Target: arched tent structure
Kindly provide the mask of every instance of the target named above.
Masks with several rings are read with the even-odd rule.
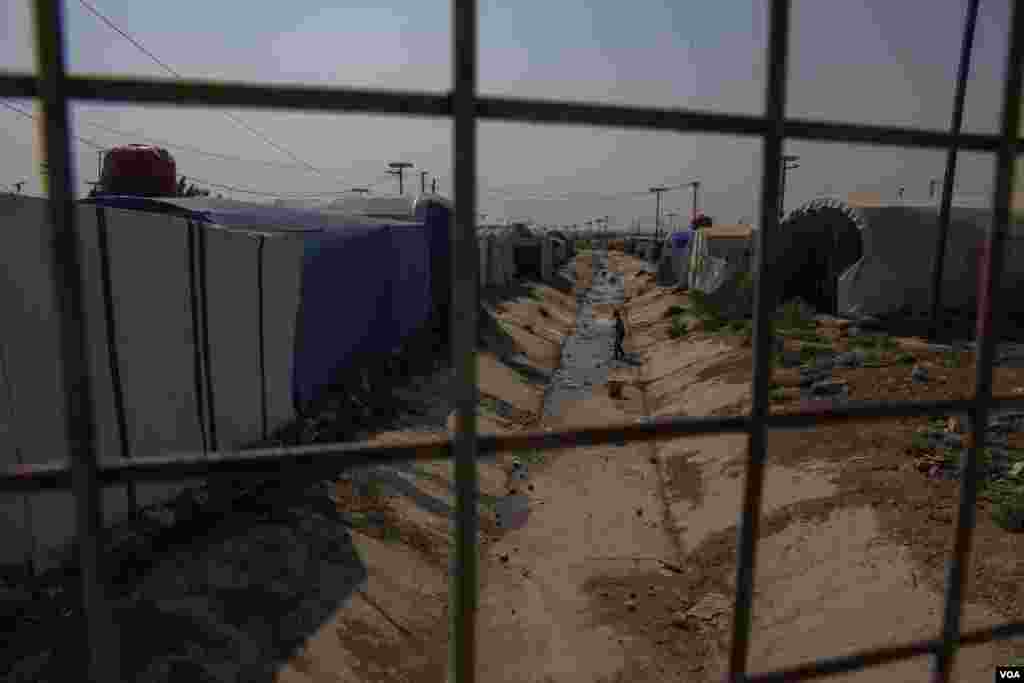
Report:
[[[779,303],[799,297],[821,312],[832,314],[839,312],[838,293],[839,278],[863,255],[862,234],[864,226],[860,216],[847,205],[832,198],[819,198],[792,211],[782,223],[772,242],[772,256],[769,260],[775,294]]]
[[[924,314],[930,309],[932,266],[935,245],[938,239],[938,205],[933,202],[889,202],[860,200],[847,202],[845,209],[861,227],[863,247],[861,256],[839,277],[837,288],[838,311],[842,314],[886,316],[897,312]],[[969,313],[977,308],[977,286],[987,233],[993,217],[992,211],[981,203],[958,201],[952,206],[942,282],[942,300],[945,308]],[[1011,221],[1007,238],[1000,303],[1008,313],[1024,312],[1019,296],[1011,295],[1024,287],[1024,222]]]

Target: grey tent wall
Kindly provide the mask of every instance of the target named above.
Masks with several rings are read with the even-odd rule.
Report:
[[[256,441],[293,418],[290,400],[294,332],[301,277],[303,245],[302,234],[259,234],[192,224],[173,216],[81,205],[77,210],[82,246],[90,367],[93,380],[99,458],[102,463],[125,457],[146,458],[178,452],[203,452],[211,426],[222,447],[238,447]],[[0,197],[0,253],[4,254],[4,276],[0,280],[0,306],[6,322],[0,330],[0,461],[4,466],[67,460],[58,369],[58,341],[49,267],[47,200],[29,197]],[[66,492],[48,492],[32,496],[0,495],[0,564],[45,571],[65,559],[74,533],[72,498]],[[138,484],[134,493],[128,487],[110,487],[104,493],[105,522],[111,524],[130,517],[138,507],[164,502],[197,481],[171,484]]]

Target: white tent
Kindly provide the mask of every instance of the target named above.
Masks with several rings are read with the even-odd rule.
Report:
[[[929,308],[934,249],[938,236],[938,208],[935,203],[911,202],[888,203],[863,201],[849,203],[850,208],[859,218],[862,225],[863,257],[839,277],[838,306],[840,314],[883,315],[903,310],[925,312]],[[992,211],[982,205],[959,202],[952,207],[942,283],[942,298],[944,307],[971,311],[977,307],[977,289],[987,232],[993,218]],[[1003,292],[1019,292],[1024,284],[1024,224],[1011,222],[1009,235],[1005,245]],[[1000,299],[1001,304],[1020,311],[1019,297],[1005,296]]]

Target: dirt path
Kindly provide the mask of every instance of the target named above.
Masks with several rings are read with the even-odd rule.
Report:
[[[897,522],[898,508],[918,491],[899,491],[892,474],[898,467],[882,457],[884,438],[892,438],[892,425],[841,433],[779,432],[770,434],[755,596],[751,670],[762,671],[795,665],[817,658],[935,636],[941,627],[941,572],[917,561],[925,528]],[[620,576],[604,576],[592,587],[609,605],[602,623],[640,635],[665,668],[665,680],[713,680],[725,671],[734,590],[736,524],[742,501],[745,437],[732,435],[678,440],[657,445],[657,458],[666,483],[669,519],[681,545],[681,575],[667,580],[653,570],[637,570],[625,580]],[[749,353],[709,336],[671,340],[665,332],[664,312],[680,298],[663,290],[634,298],[630,310],[643,351],[643,373],[650,412],[656,415],[709,415],[738,410],[749,398]],[[958,655],[955,681],[992,681],[994,667],[1011,661],[1015,647],[1007,643],[969,648]],[[878,681],[925,680],[930,660],[920,659],[846,676],[839,680]],[[1009,620],[992,606],[968,601],[964,611],[964,628],[973,629]],[[631,612],[616,611],[614,603],[624,590],[635,594],[652,583],[664,587]],[[675,617],[666,617],[676,600]],[[936,518],[922,522],[935,528]],[[951,526],[942,527],[952,541]]]
[[[483,560],[479,656],[481,681],[594,683],[617,680],[631,656],[631,639],[616,628],[601,624],[594,618],[587,584],[597,575],[657,566],[656,559],[674,556],[672,540],[664,528],[657,473],[647,444],[618,447],[584,448],[551,455],[549,464],[532,477],[535,488],[529,524],[502,537]],[[561,369],[547,395],[544,424],[551,427],[617,421],[641,416],[643,410],[637,394],[618,401],[610,399],[602,389],[609,370],[621,373],[635,372],[623,364],[611,364],[612,328],[606,309],[620,300],[616,286],[605,277],[604,257],[597,256],[591,279],[593,285],[581,302],[576,332],[564,344]]]

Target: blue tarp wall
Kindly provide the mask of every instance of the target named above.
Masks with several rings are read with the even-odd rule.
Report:
[[[188,220],[211,223],[234,229],[256,232],[286,231],[303,233],[304,246],[301,291],[294,321],[267,321],[271,324],[295,324],[295,344],[293,356],[292,401],[297,410],[320,396],[340,374],[374,355],[391,353],[429,321],[435,299],[447,302],[447,295],[431,273],[439,269],[446,274],[450,263],[448,231],[451,210],[439,201],[424,204],[418,221],[380,220],[328,212],[261,205],[211,198],[148,198],[101,195],[86,201],[101,206],[176,214]]]

